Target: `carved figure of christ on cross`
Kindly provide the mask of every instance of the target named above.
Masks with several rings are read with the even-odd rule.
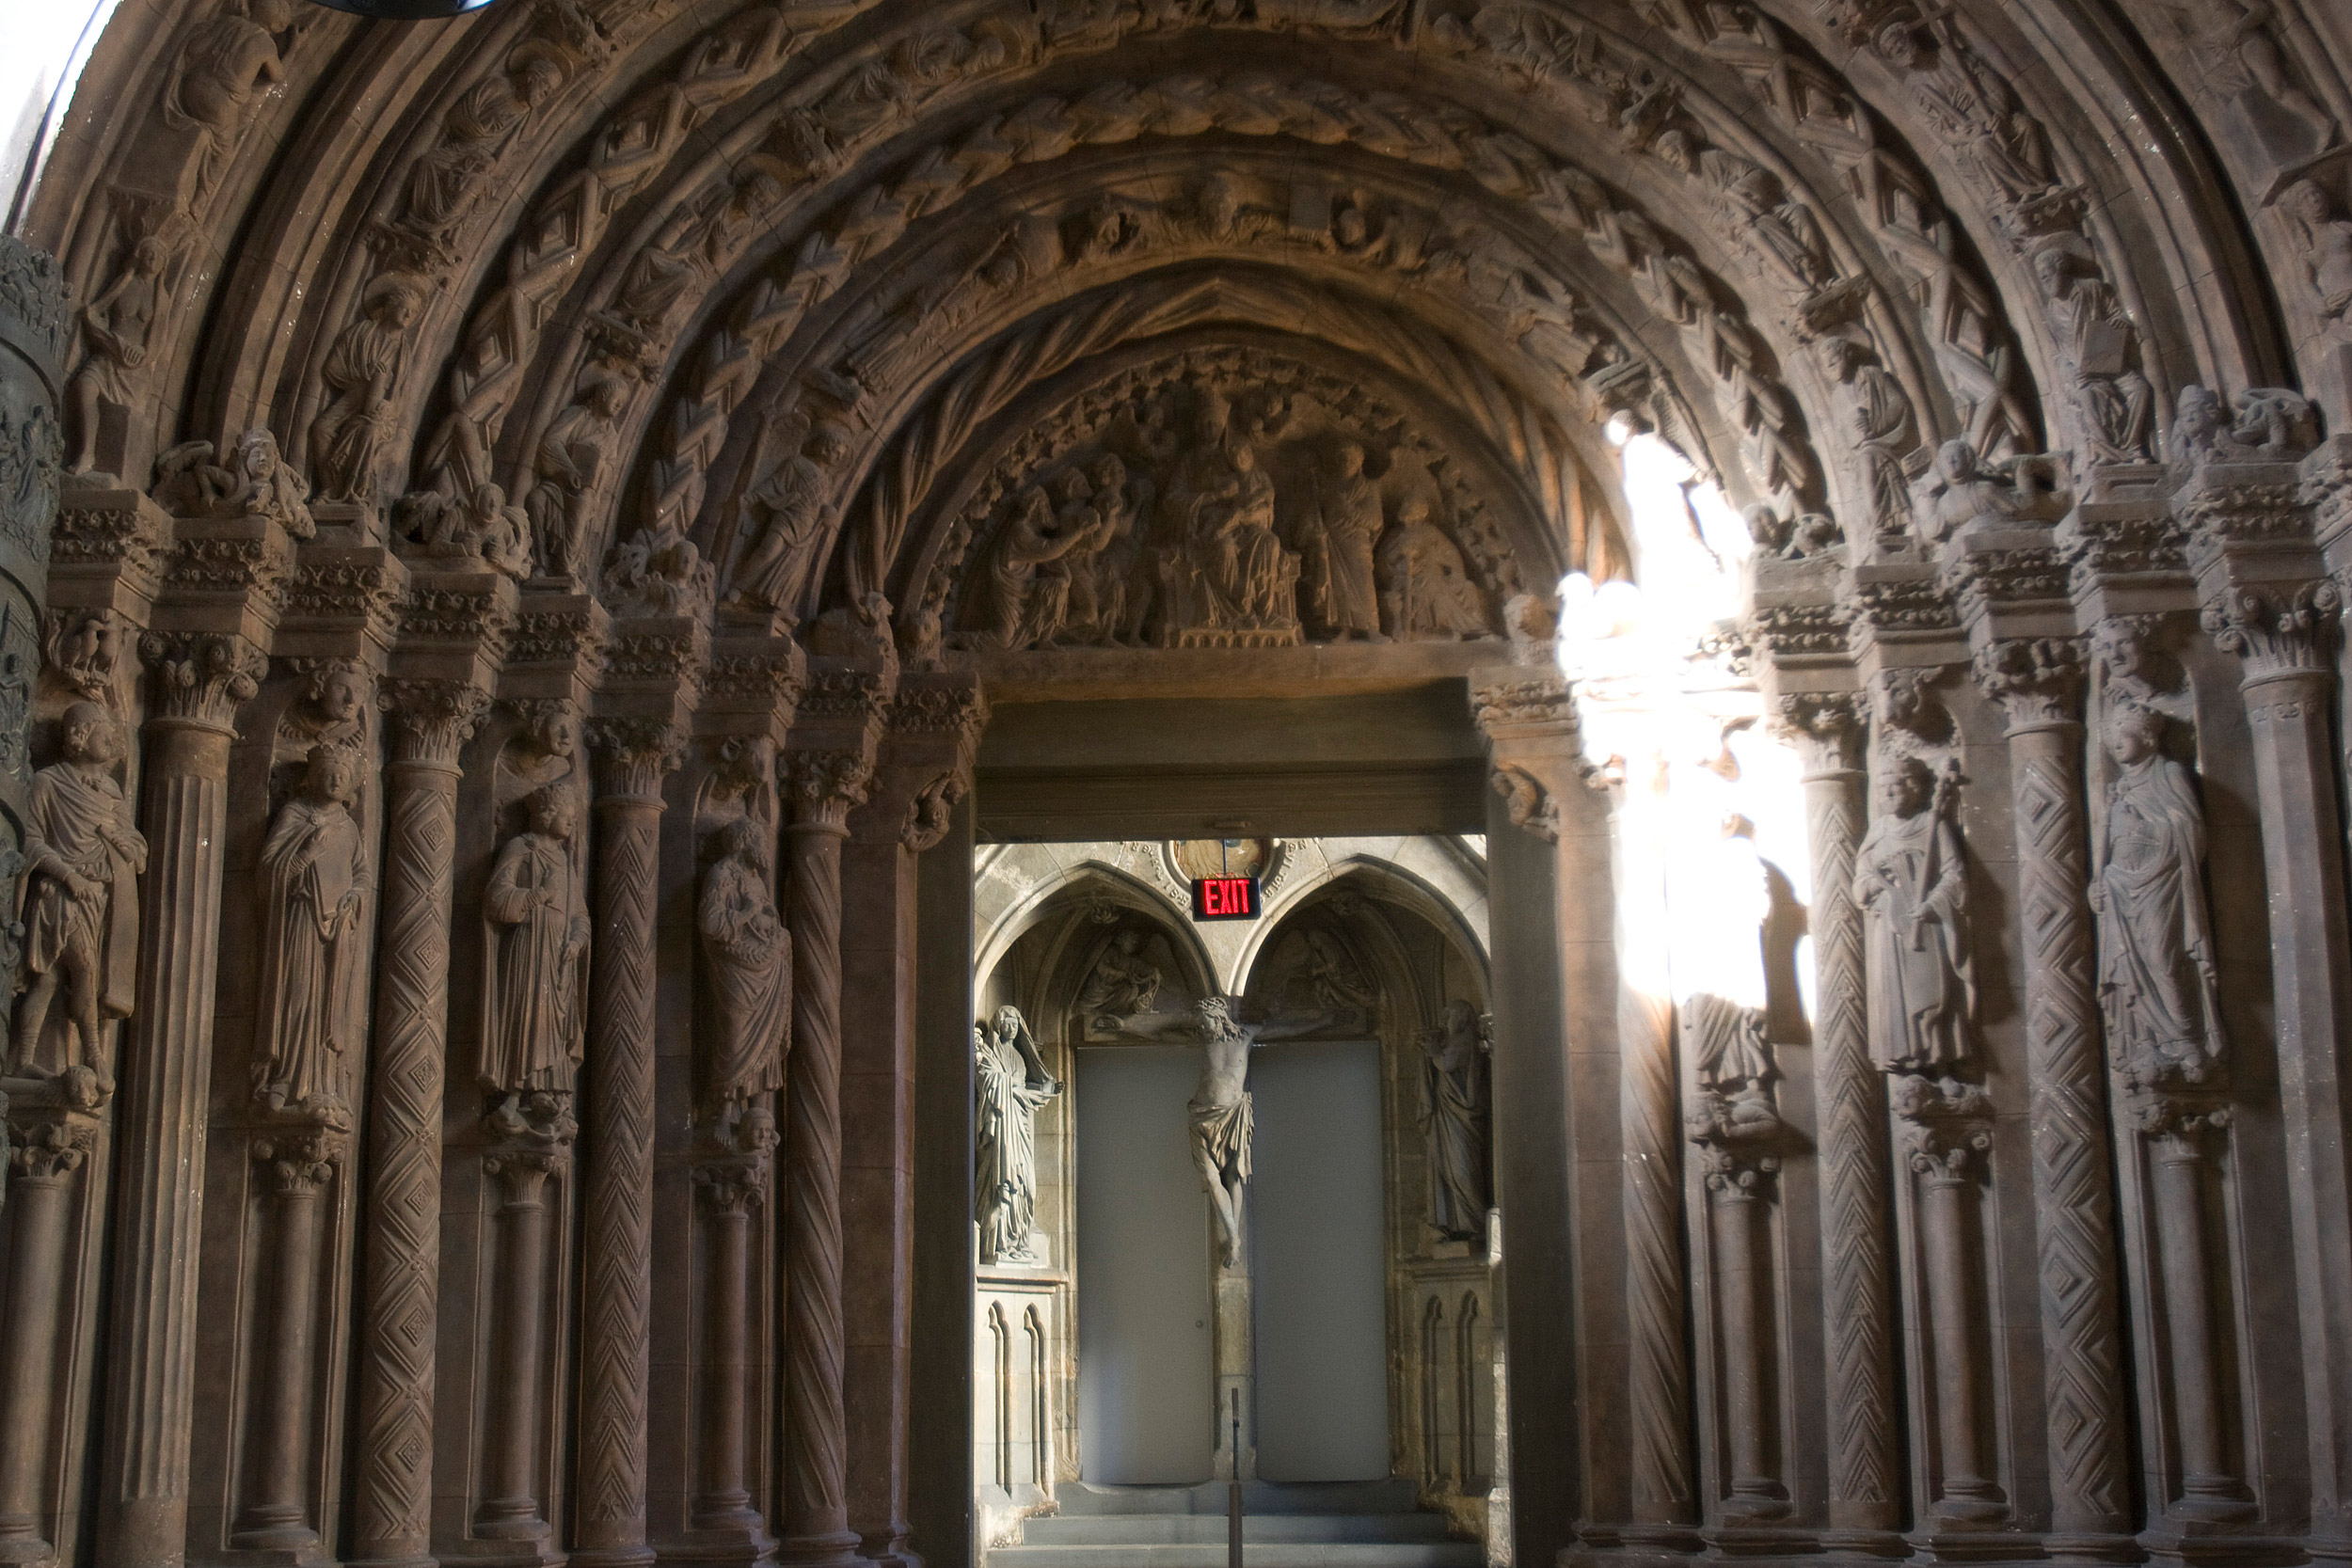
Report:
[[[1260,1044],[1299,1036],[1328,1025],[1333,1020],[1321,1015],[1279,1023],[1245,1023],[1238,1018],[1239,997],[1210,995],[1197,1001],[1190,1016],[1180,1014],[1144,1015],[1122,1021],[1127,1031],[1154,1036],[1186,1030],[1198,1034],[1205,1052],[1201,1076],[1187,1107],[1192,1156],[1212,1203],[1223,1265],[1230,1270],[1240,1265],[1244,1191],[1249,1179],[1253,1123],[1251,1097],[1247,1088],[1249,1050]]]

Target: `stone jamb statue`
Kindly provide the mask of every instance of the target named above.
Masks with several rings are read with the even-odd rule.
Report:
[[[771,886],[770,825],[756,817],[744,816],[713,832],[696,912],[714,1007],[713,1026],[708,1035],[708,1096],[718,1108],[719,1141],[734,1148],[737,1127],[753,1099],[784,1087],[784,1055],[789,1032],[793,985],[792,942],[777,911]]]
[[[977,1022],[973,1031],[977,1081],[977,1211],[981,1262],[989,1264],[1036,1264],[1043,1261],[1033,1243],[1037,1190],[1035,1117],[1040,1108],[1062,1092],[1063,1085],[1046,1069],[1028,1025],[1018,1008],[1009,1005],[998,1007],[993,1022]]]
[[[294,1109],[340,1128],[349,1122],[344,1085],[364,1037],[369,955],[361,939],[372,883],[362,832],[351,810],[361,778],[358,755],[351,749],[324,741],[310,752],[302,792],[281,808],[262,850],[260,867],[264,902],[259,1016],[252,1069],[256,1096],[273,1115]]]
[[[115,770],[123,754],[123,737],[117,721],[96,703],[77,702],[67,707],[60,724],[63,759],[37,773],[28,797],[24,851],[27,867],[20,883],[25,972],[32,977],[15,1019],[13,1069],[22,1074],[65,1079],[69,1098],[90,1108],[114,1091],[105,1025],[132,1012],[140,904],[136,879],[146,870],[148,851]],[[65,1019],[52,1020],[60,987],[65,991]]]
[[[2218,998],[2216,947],[2201,878],[2205,852],[2205,823],[2189,769],[2159,751],[2162,719],[2140,703],[2115,705],[2105,726],[2105,744],[2119,770],[2109,791],[2089,899],[2098,917],[2098,983],[2110,1051],[2132,1089],[2204,1084],[2224,1056],[2226,1046]]]
[[[572,847],[578,825],[578,805],[570,794],[558,786],[534,792],[526,802],[529,829],[506,841],[493,866],[484,900],[490,958],[485,975],[480,1083],[493,1102],[491,1120],[508,1132],[524,1132],[523,1098],[568,1097],[583,1048],[586,965],[591,928]]]
[[[1864,915],[1866,983],[1871,1018],[1869,1037],[1874,1059],[1883,1069],[1947,1078],[1973,1055],[1976,1003],[1965,865],[1960,833],[1952,816],[1954,790],[1917,755],[1903,755],[1883,765],[1878,783],[1878,806],[1856,857],[1852,895]]]

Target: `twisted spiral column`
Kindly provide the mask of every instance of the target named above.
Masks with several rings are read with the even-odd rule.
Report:
[[[383,701],[391,717],[382,921],[370,1094],[364,1291],[361,1307],[353,1568],[431,1568],[430,1549],[443,1112],[458,753],[485,707],[485,694],[471,687],[391,681],[384,683]]]
[[[1862,704],[1857,693],[1784,697],[1783,730],[1801,751],[1812,867],[1808,928],[1813,940],[1818,1001],[1813,1034],[1817,1102],[1820,1108],[1830,1531],[1824,1543],[1850,1550],[1899,1553],[1902,1477],[1890,1326],[1895,1319],[1885,1198],[1892,1181],[1883,1082],[1870,1058],[1865,1012],[1861,919],[1851,896],[1854,858],[1863,831]]]
[[[2054,1555],[2109,1559],[2133,1549],[2123,1406],[2124,1389],[2106,1081],[2093,978],[2083,789],[2080,655],[2072,641],[2018,640],[1989,644],[1979,659],[1979,683],[2006,707],[2025,955],[2025,1001],[2046,1421],[2053,1512],[2047,1547]]]
[[[857,1535],[848,1528],[841,1187],[841,853],[849,809],[865,798],[871,764],[857,752],[810,752],[791,758],[793,816],[786,833],[789,870],[787,912],[795,958],[792,1050],[787,1076],[788,1112],[783,1174],[786,1264],[786,1465],[782,1561],[842,1568],[856,1562]]]
[[[582,1319],[576,1562],[608,1568],[654,1562],[646,1540],[647,1417],[655,1079],[655,915],[662,777],[681,760],[683,737],[664,722],[601,721],[591,729],[603,762],[596,805],[598,831],[586,1082]]]

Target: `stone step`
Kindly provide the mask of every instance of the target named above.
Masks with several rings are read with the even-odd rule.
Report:
[[[1223,1544],[1227,1538],[1227,1521],[1220,1515],[1156,1514],[1035,1516],[1025,1521],[1024,1545]],[[1439,1514],[1416,1513],[1366,1514],[1261,1514],[1245,1517],[1245,1543],[1384,1544],[1448,1541],[1446,1520]]]
[[[1252,1543],[1245,1541],[1245,1568],[1483,1568],[1485,1554],[1482,1546],[1462,1542],[1368,1543]],[[1227,1568],[1227,1548],[1222,1541],[1216,1544],[1025,1545],[995,1548],[987,1554],[989,1568]]]
[[[1275,1514],[1410,1514],[1417,1511],[1416,1488],[1410,1481],[1390,1479],[1384,1481],[1299,1483],[1249,1481],[1244,1484],[1245,1510],[1249,1516]],[[1055,1490],[1059,1515],[1213,1514],[1221,1519],[1227,1508],[1228,1482],[1215,1481],[1187,1486],[1104,1485],[1081,1481],[1061,1483]]]

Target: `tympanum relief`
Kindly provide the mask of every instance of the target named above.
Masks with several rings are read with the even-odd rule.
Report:
[[[1230,352],[1191,354],[1134,370],[1048,419],[996,464],[957,522],[979,568],[957,582],[935,570],[930,595],[943,603],[950,643],[978,652],[1079,646],[1270,646],[1316,641],[1480,639],[1500,636],[1499,605],[1515,588],[1485,518],[1486,506],[1444,449],[1366,395],[1322,372]]]

